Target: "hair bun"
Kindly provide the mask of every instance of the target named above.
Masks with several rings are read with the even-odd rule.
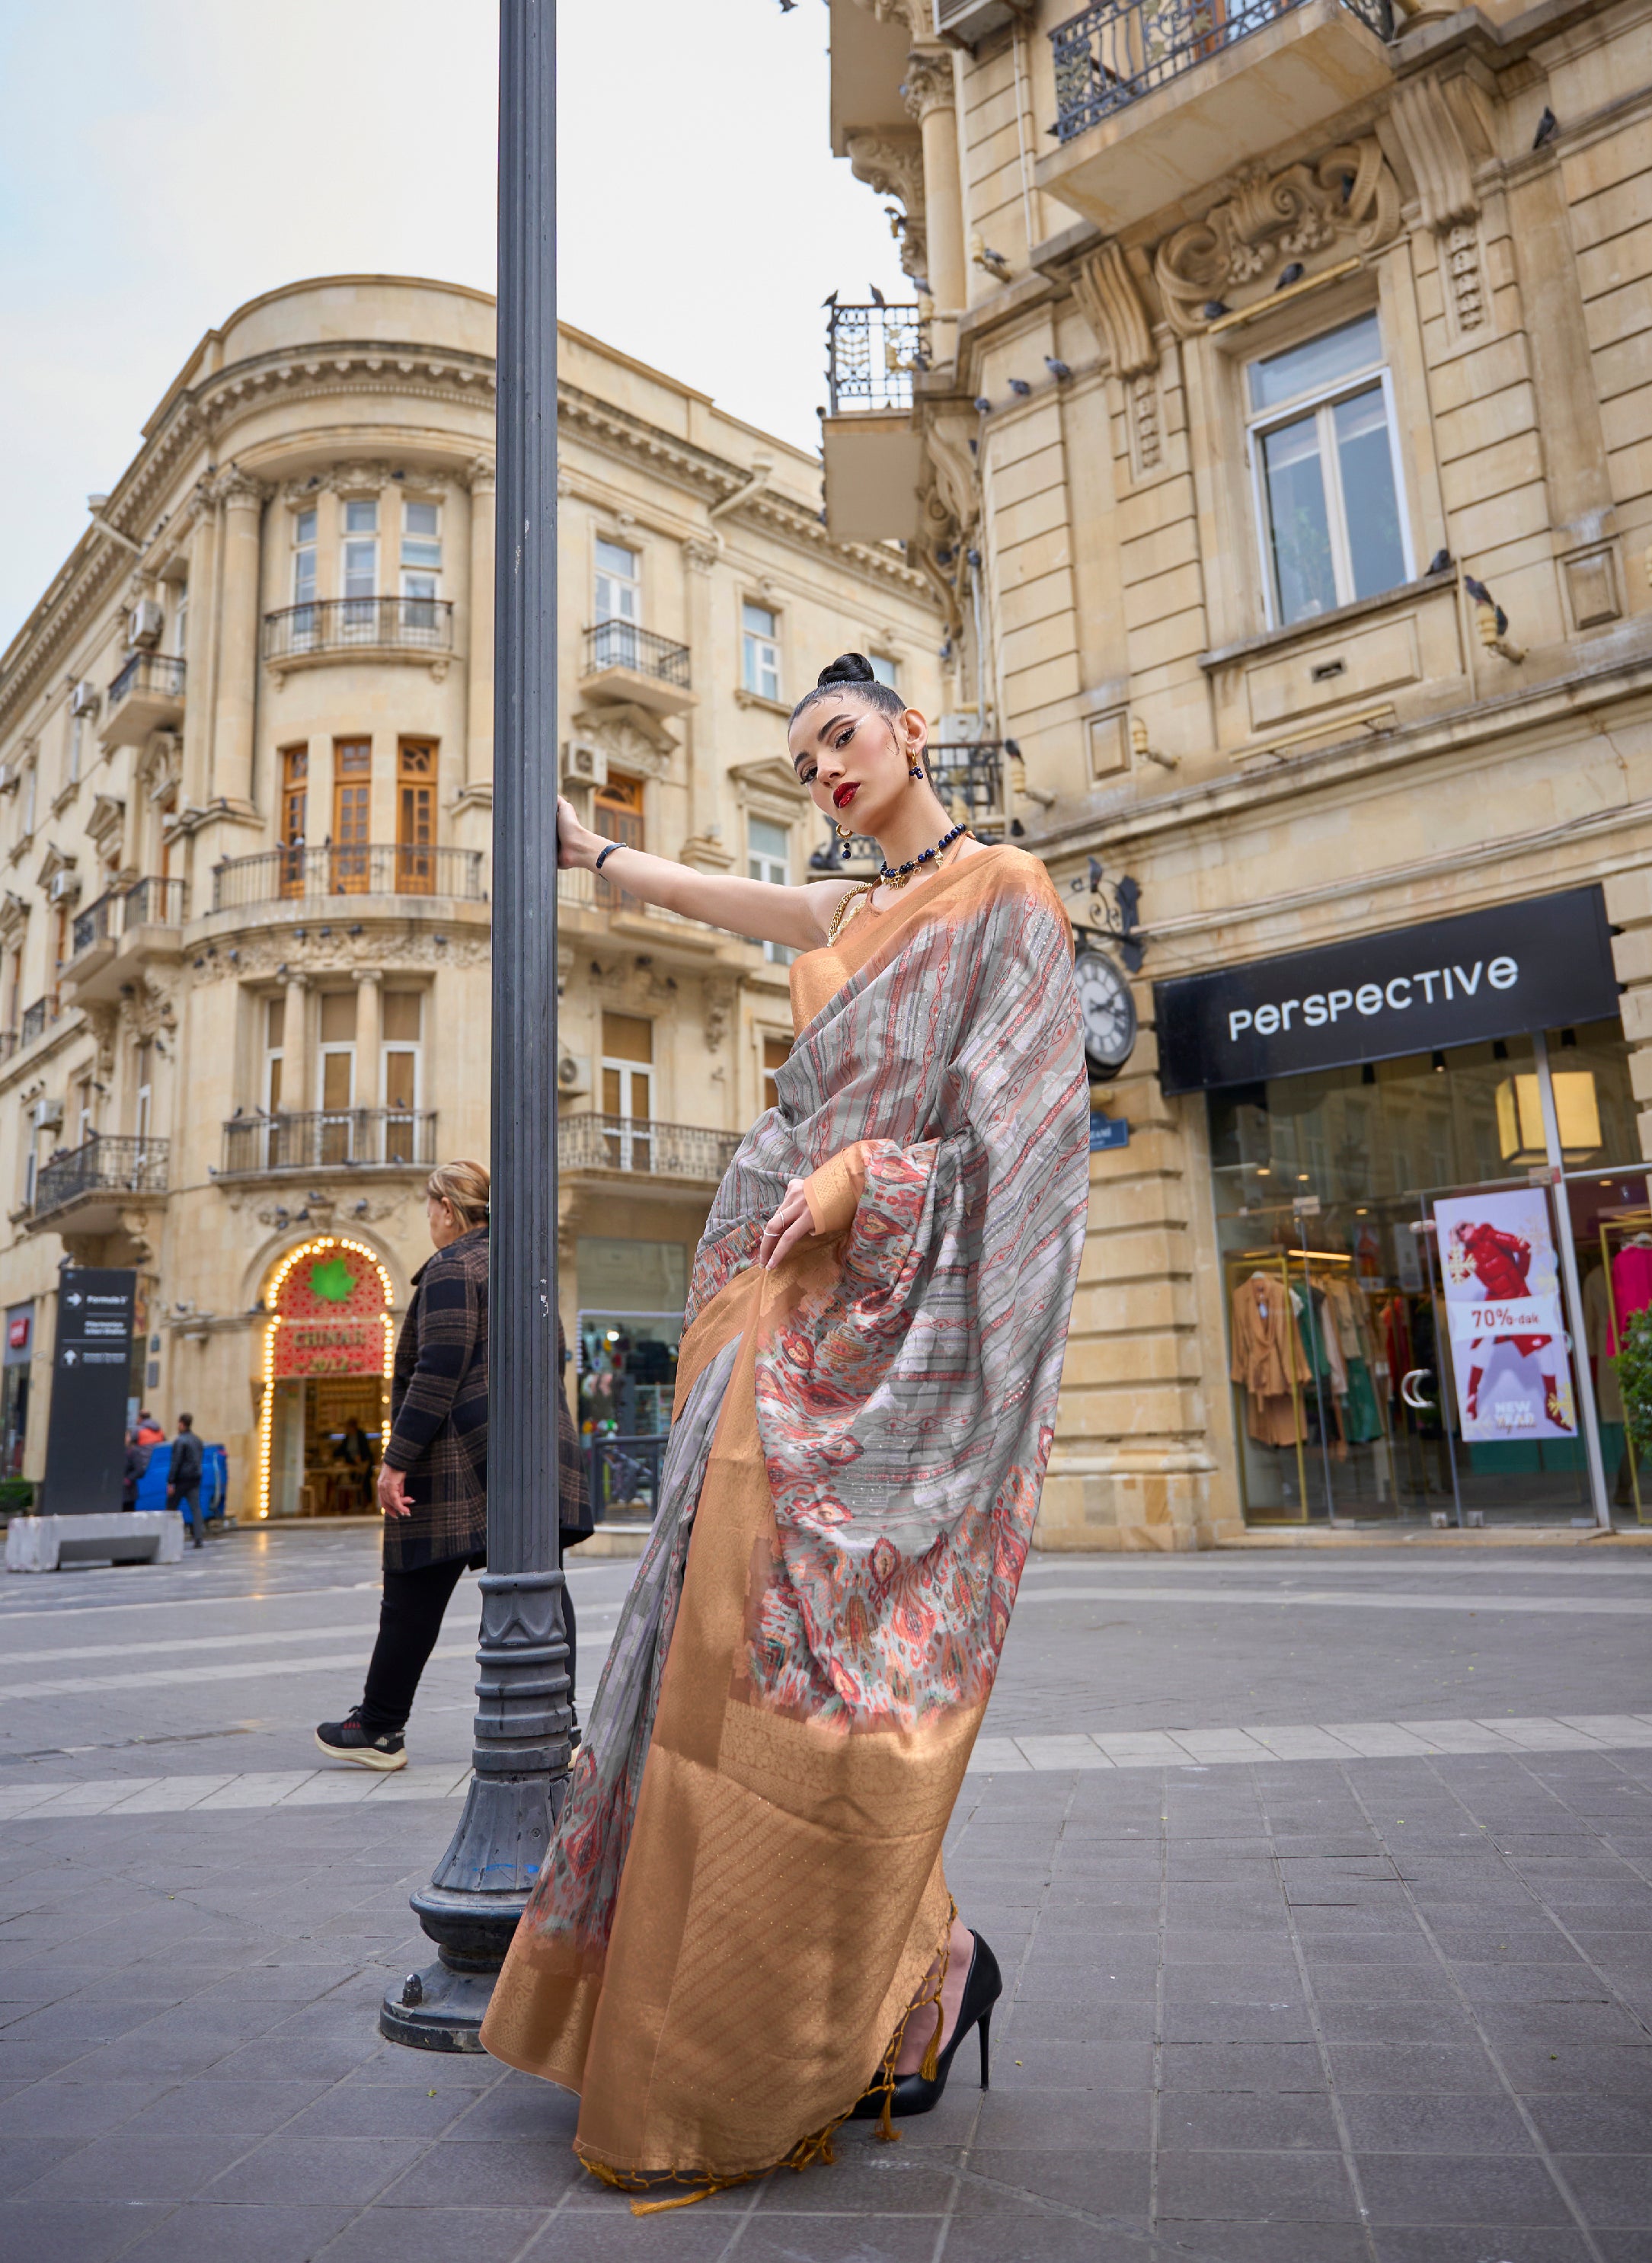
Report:
[[[858,653],[847,653],[838,656],[821,670],[817,679],[818,688],[827,688],[837,684],[868,683],[876,681],[871,663],[866,656]]]

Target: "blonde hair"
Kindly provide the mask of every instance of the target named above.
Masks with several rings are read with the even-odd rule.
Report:
[[[430,1174],[426,1189],[427,1197],[445,1200],[463,1229],[469,1232],[489,1222],[489,1175],[487,1167],[472,1160],[458,1160],[437,1166]]]

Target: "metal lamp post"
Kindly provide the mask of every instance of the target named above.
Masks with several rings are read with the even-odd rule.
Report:
[[[379,2019],[386,2037],[428,2050],[473,2051],[500,1965],[538,1869],[566,1791],[571,1720],[559,1551],[556,1110],[556,614],[555,0],[501,0],[497,381],[498,478],[494,845],[490,1363],[487,1538],[473,1775],[463,1815],[443,1862],[410,1905],[438,1950],[437,1962],[386,1993]]]

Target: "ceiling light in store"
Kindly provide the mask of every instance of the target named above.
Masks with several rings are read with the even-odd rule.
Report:
[[[1547,1154],[1539,1077],[1534,1073],[1505,1079],[1495,1089],[1500,1152],[1504,1161],[1520,1165],[1545,1162]],[[1562,1153],[1567,1163],[1581,1161],[1599,1150],[1602,1141],[1596,1081],[1592,1071],[1555,1073],[1552,1079]]]

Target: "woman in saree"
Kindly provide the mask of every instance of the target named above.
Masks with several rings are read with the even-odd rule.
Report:
[[[657,1517],[611,1646],[556,1833],[495,1990],[481,2037],[494,2056],[580,2093],[575,2151],[592,2173],[629,2190],[673,2181],[705,2189],[831,2157],[831,2132],[851,2115],[891,2122],[934,2105],[964,2035],[978,2031],[982,2084],[999,1975],[988,1945],[957,1917],[941,1865],[942,1839],[992,1684],[1048,1460],[1087,1204],[1086,1087],[1068,922],[1042,864],[1012,845],[978,843],[950,819],[927,775],[925,721],[853,654],[831,664],[790,719],[796,775],[840,831],[873,835],[884,857],[877,882],[783,886],[703,874],[591,834],[561,805],[559,862],[602,872],[639,899],[790,950],[794,1048],[776,1075],[776,1101],[742,1142],[717,1195],[694,1265]]]

